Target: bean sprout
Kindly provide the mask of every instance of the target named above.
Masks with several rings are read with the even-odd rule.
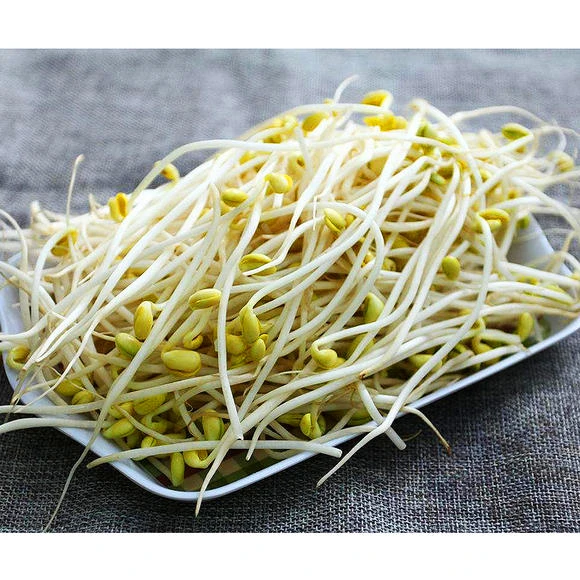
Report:
[[[241,448],[249,461],[257,448],[277,459],[303,450],[340,457],[341,451],[327,444],[343,435],[361,434],[363,439],[323,478],[321,483],[370,440],[384,433],[401,450],[406,444],[393,426],[399,412],[411,412],[423,419],[448,446],[431,422],[408,404],[542,340],[544,316],[579,316],[580,272],[570,247],[580,234],[580,212],[556,196],[558,188],[578,186],[580,171],[567,151],[567,136],[577,136],[516,107],[494,107],[447,116],[422,99],[411,102],[407,118],[391,112],[392,96],[386,91],[369,92],[360,103],[341,103],[342,84],[332,100],[298,107],[259,124],[237,140],[210,140],[183,146],[158,161],[132,193],[117,192],[104,205],[91,198],[89,212],[72,216],[70,206],[76,161],[64,215],[33,204],[31,228],[23,230],[2,210],[2,249],[21,255],[18,262],[0,262],[0,274],[17,289],[24,332],[0,335],[0,348],[20,379],[11,404],[0,408],[0,413],[15,416],[30,409],[21,397],[33,397],[38,418],[15,419],[0,426],[0,433],[43,425],[88,429],[92,436],[66,484],[99,434],[116,442],[120,450],[91,462],[90,467],[122,459],[153,460],[179,489],[187,473],[201,469],[204,476],[197,504],[225,458]],[[533,215],[561,218],[567,242],[553,257],[526,265],[510,262],[509,251],[529,230]],[[493,120],[495,114],[519,118],[496,130],[466,130],[461,124]],[[174,163],[185,163],[188,152],[215,151],[208,160],[182,176]]]

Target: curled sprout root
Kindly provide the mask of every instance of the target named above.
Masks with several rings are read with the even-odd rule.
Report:
[[[446,115],[422,99],[413,101],[407,118],[393,114],[391,93],[373,90],[358,103],[340,103],[341,87],[334,99],[290,110],[251,129],[241,139],[206,141],[182,146],[157,163],[132,193],[115,193],[101,205],[91,198],[90,211],[81,215],[61,215],[33,203],[31,229],[21,230],[4,211],[2,248],[21,252],[18,264],[0,262],[1,275],[18,290],[24,332],[0,335],[9,366],[20,375],[14,405],[1,408],[16,415],[28,409],[21,396],[34,397],[41,418],[9,421],[0,431],[48,425],[81,427],[116,441],[120,451],[94,461],[94,465],[121,459],[154,460],[174,487],[186,486],[191,470],[206,469],[199,499],[224,460],[238,449],[250,456],[257,450],[278,457],[304,451],[341,456],[328,442],[345,435],[359,434],[365,437],[337,466],[374,437],[384,433],[400,450],[406,445],[392,427],[397,414],[422,397],[540,341],[545,316],[573,318],[579,315],[580,265],[571,250],[580,232],[579,211],[551,193],[555,186],[577,188],[580,174],[566,140],[570,133],[511,106]],[[529,265],[511,262],[509,249],[530,231],[533,216],[558,216],[569,232],[563,247],[553,255]],[[188,152],[215,150],[214,156],[188,172],[180,172],[174,163],[185,163]],[[467,130],[464,123],[485,125],[497,113],[515,117],[502,128]],[[159,187],[150,187],[157,176],[165,178]],[[419,416],[442,437],[421,412]]]

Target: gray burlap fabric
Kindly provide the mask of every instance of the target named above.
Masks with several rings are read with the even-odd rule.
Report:
[[[348,93],[355,99],[368,89],[390,88],[400,106],[416,95],[426,97],[446,112],[492,104],[517,104],[580,131],[580,51],[126,51],[98,52],[0,51],[0,205],[25,223],[28,203],[38,198],[47,206],[62,209],[72,162],[80,152],[87,156],[79,176],[75,209],[84,211],[88,192],[103,200],[115,191],[131,189],[156,159],[183,143],[207,137],[233,137],[256,122],[294,105],[329,97],[341,79],[357,72],[362,78]],[[580,336],[575,336],[529,361],[425,409],[455,450],[449,458],[429,432],[412,440],[405,452],[396,452],[385,438],[372,442],[319,490],[314,485],[335,460],[318,457],[230,496],[206,503],[197,519],[192,505],[163,500],[138,488],[108,466],[78,472],[53,529],[58,531],[209,532],[457,531],[498,532],[579,531],[580,498],[579,357]],[[39,531],[54,508],[67,474],[82,448],[56,431],[48,429],[10,434],[0,438],[0,531]],[[423,428],[417,420],[404,418],[397,427],[404,436]],[[7,403],[11,389],[2,375],[0,400]]]

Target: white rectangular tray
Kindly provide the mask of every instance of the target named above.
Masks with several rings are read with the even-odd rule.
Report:
[[[557,317],[546,317],[550,325],[550,336],[532,346],[524,352],[518,353],[480,371],[425,396],[409,405],[409,407],[420,408],[513,365],[560,341],[580,328],[580,318],[569,320]],[[199,495],[198,491],[183,491],[169,488],[161,483],[139,463],[127,460],[112,463],[112,465],[129,479],[148,491],[163,497],[185,501],[196,501]],[[236,481],[207,490],[204,495],[205,499],[215,498],[231,493],[290,467],[313,456],[313,453],[301,452],[287,459],[279,461],[243,477]],[[510,251],[510,260],[522,264],[554,252],[536,221],[533,220],[521,242],[516,241]],[[17,308],[14,307],[18,300],[17,291],[11,287],[5,287],[0,290],[0,324],[3,332],[15,333],[21,331],[23,327]],[[92,451],[99,456],[115,453],[118,449],[116,445],[100,435],[91,447]],[[59,430],[84,446],[90,440],[91,432],[75,428],[60,428]],[[5,365],[6,373],[13,389],[17,381],[17,374]],[[345,435],[326,444],[335,447],[354,437]],[[23,402],[29,402],[33,395],[23,395]]]

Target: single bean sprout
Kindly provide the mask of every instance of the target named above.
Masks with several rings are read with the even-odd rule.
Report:
[[[0,334],[0,348],[20,380],[11,404],[0,411],[15,416],[28,410],[22,395],[33,395],[39,418],[14,419],[0,427],[0,432],[45,426],[88,429],[93,436],[66,482],[99,434],[118,443],[119,451],[93,461],[91,466],[124,459],[153,461],[177,489],[193,470],[205,470],[197,507],[224,459],[241,449],[249,460],[257,449],[278,458],[303,451],[341,456],[328,442],[348,434],[364,437],[331,473],[367,442],[383,433],[401,450],[406,444],[393,427],[398,412],[411,412],[423,419],[448,446],[426,416],[406,405],[542,340],[543,316],[578,317],[580,306],[580,265],[569,249],[580,234],[580,212],[550,192],[579,185],[580,171],[573,161],[577,151],[565,151],[570,133],[512,106],[446,115],[422,99],[411,102],[406,118],[392,113],[392,96],[386,91],[369,92],[360,103],[339,103],[343,84],[333,100],[297,107],[258,125],[237,140],[204,141],[180,147],[157,163],[132,193],[115,193],[103,205],[90,198],[90,210],[83,215],[59,214],[33,203],[30,229],[23,230],[2,210],[2,249],[21,254],[17,262],[0,262],[2,277],[17,289],[24,332]],[[533,264],[514,264],[507,253],[519,236],[525,236],[534,214],[562,218],[567,238],[560,251]],[[174,163],[199,150],[216,151],[210,159],[185,174]],[[498,113],[517,119],[494,130],[463,128]],[[157,177],[166,181],[153,188]]]

